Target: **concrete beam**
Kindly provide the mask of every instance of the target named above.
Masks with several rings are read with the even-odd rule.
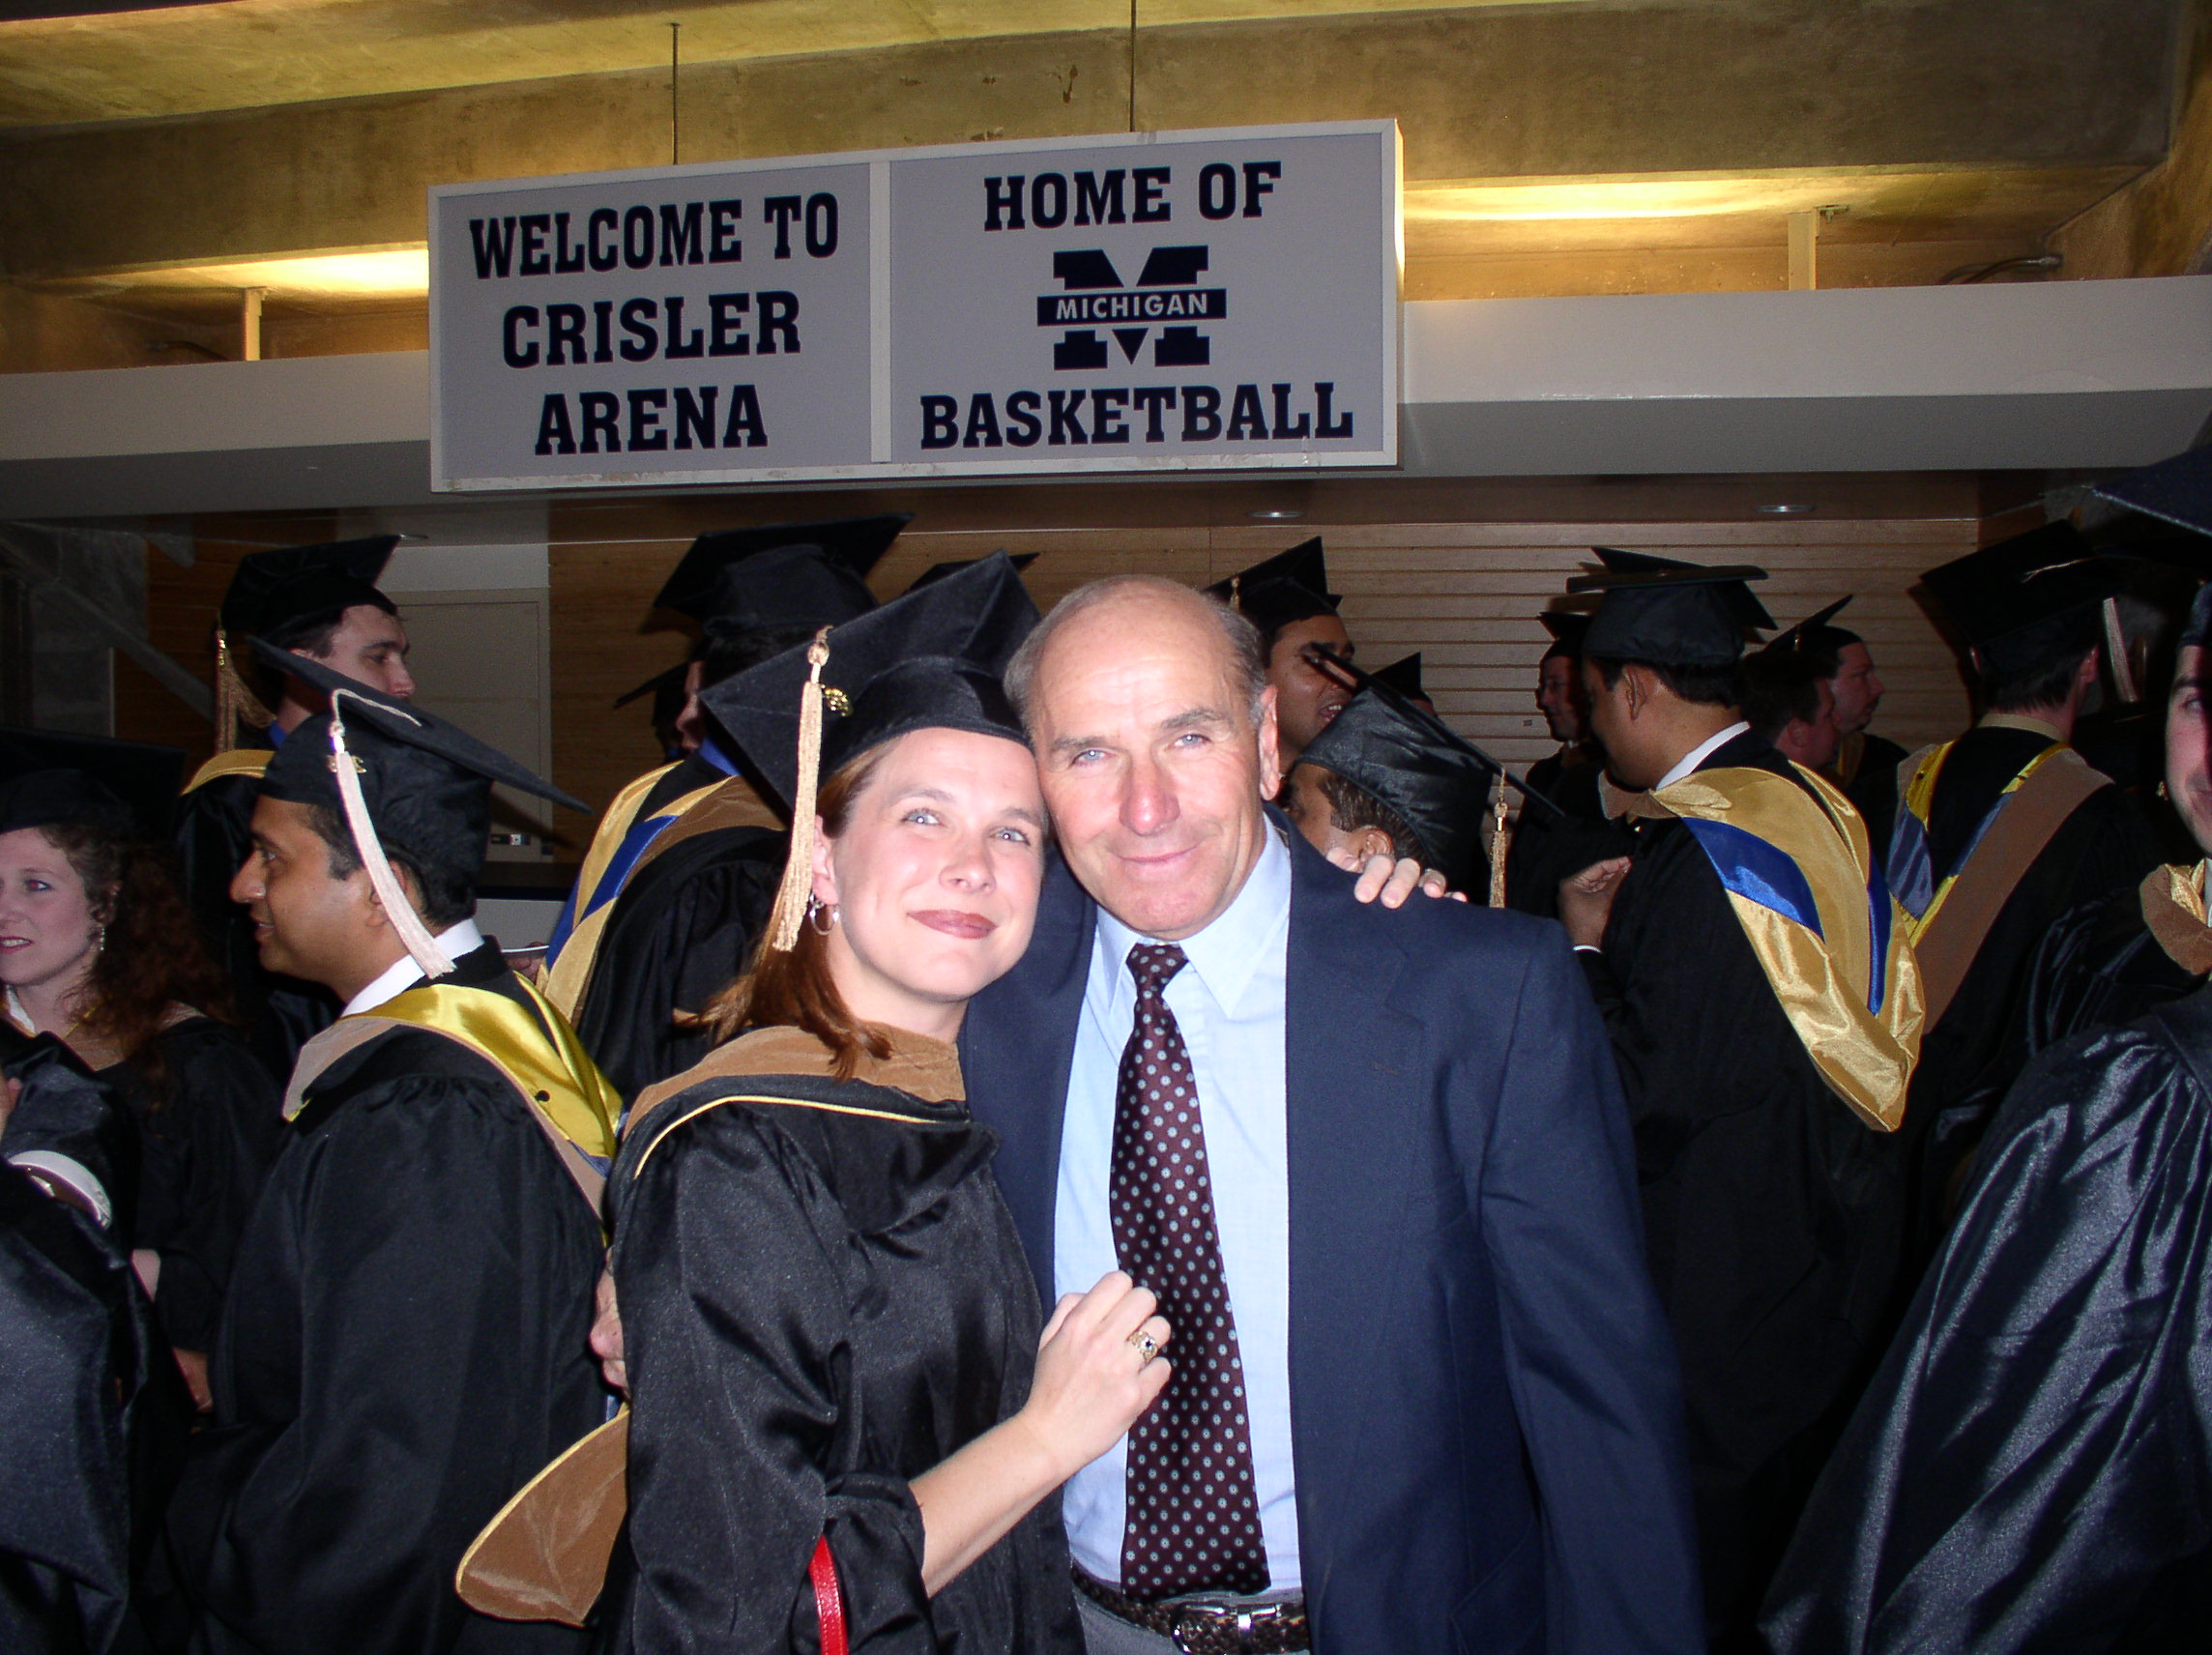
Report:
[[[1406,465],[1394,475],[1411,479],[1663,474],[2032,471],[2144,464],[2188,447],[2212,412],[2212,276],[2078,283],[1409,304],[1405,310]],[[59,519],[152,513],[414,507],[437,502],[465,518],[470,501],[429,490],[427,356],[398,354],[0,377],[0,514]],[[504,495],[476,508],[509,512],[524,500]]]
[[[1154,28],[1139,36],[1137,122],[1157,129],[1394,116],[1405,126],[1410,179],[1470,179],[1838,168],[2070,169],[2148,166],[2166,151],[2171,78],[2171,0],[1923,0],[1838,8],[1832,0],[1675,1],[1655,5],[1491,7]],[[668,160],[665,69],[473,86],[160,120],[0,131],[0,243],[11,276],[34,276],[421,242],[429,184],[656,164]],[[932,43],[686,68],[683,80],[684,160],[1120,131],[1127,124],[1127,39],[1118,30]]]

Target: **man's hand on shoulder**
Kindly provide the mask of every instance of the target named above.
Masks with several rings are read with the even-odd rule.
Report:
[[[1416,859],[1373,856],[1362,860],[1350,849],[1338,848],[1327,853],[1329,860],[1341,869],[1357,874],[1354,889],[1355,899],[1366,905],[1380,900],[1384,908],[1395,909],[1403,905],[1416,888],[1431,898],[1451,898],[1465,903],[1468,899],[1464,892],[1452,891],[1441,870],[1423,869]]]

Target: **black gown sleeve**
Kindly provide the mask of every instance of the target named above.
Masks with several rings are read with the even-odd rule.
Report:
[[[173,1366],[158,1348],[148,1308],[130,1265],[127,1242],[0,1159],[0,1649],[66,1655],[109,1648],[126,1631],[131,1582],[172,1486],[190,1407]],[[127,1109],[108,1087],[87,1075],[51,1039],[27,1043],[0,1025],[0,1064],[25,1087],[0,1150],[39,1147],[68,1154],[101,1178],[122,1184],[109,1147],[136,1147]]]
[[[934,1652],[938,1646],[922,1577],[921,1519],[905,1479],[864,1463],[844,1379],[843,1333],[855,1314],[890,1315],[895,1307],[857,1307],[838,1261],[850,1235],[841,1211],[806,1155],[790,1138],[742,1108],[725,1107],[660,1143],[624,1207],[614,1260],[632,1393],[629,1528],[640,1564],[629,1606],[628,1647],[676,1655],[815,1650],[818,1620],[806,1564],[826,1534],[837,1568],[855,1655]]]
[[[202,1017],[160,1036],[168,1074],[159,1094],[145,1097],[141,1118],[146,1159],[136,1246],[153,1250],[162,1258],[154,1301],[165,1337],[175,1348],[203,1352],[212,1350],[237,1246],[276,1147],[281,1123],[279,1091],[238,1032]]]
[[[419,1655],[460,1648],[568,1648],[575,1638],[568,1629],[491,1622],[466,1610],[452,1588],[454,1569],[472,1538],[539,1466],[592,1425],[588,1415],[547,1442],[549,1328],[573,1343],[581,1366],[597,1232],[536,1127],[491,1083],[441,1077],[381,1083],[346,1099],[330,1123],[290,1143],[249,1227],[212,1371],[217,1424],[200,1435],[169,1524],[188,1582],[220,1631],[213,1648]]]
[[[597,1064],[626,1099],[684,1071],[705,1057],[713,1040],[703,1032],[682,1031],[673,1020],[676,1011],[699,1012],[745,968],[780,878],[784,836],[763,829],[740,828],[696,836],[645,864],[615,901],[575,1021],[578,1034]]]
[[[2203,1197],[2212,1152],[2212,1102],[2153,1020],[2074,1040],[2031,1063],[2004,1106],[1970,1198],[1815,1495],[1767,1604],[1766,1630],[1781,1655],[1998,1651],[2055,1655],[2202,1646],[2206,1548],[2212,1545],[2212,1489],[2203,1445],[2212,1438],[2212,1392],[2200,1370],[2212,1334],[2205,1262],[2212,1247],[2212,1206]]]

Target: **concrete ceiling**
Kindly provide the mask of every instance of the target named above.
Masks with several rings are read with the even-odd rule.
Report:
[[[700,64],[951,42],[1128,29],[1128,0],[221,0],[218,3],[0,22],[0,127],[126,119],[668,66],[671,23],[680,23],[682,59]],[[1444,9],[1425,0],[1138,0],[1139,28]],[[1551,9],[1592,4],[1595,0],[1551,0]]]
[[[425,187],[447,182],[656,165],[671,159],[670,22],[682,23],[681,160],[692,161],[1003,138],[1392,116],[1404,131],[1409,298],[1738,290],[1783,285],[1789,215],[1819,211],[1822,286],[1930,284],[1967,269],[2039,254],[2052,231],[2157,163],[2168,150],[2189,20],[2212,0],[1511,0],[1425,8],[1409,0],[1139,0],[1134,90],[1123,0],[216,0],[211,3],[0,22],[0,271],[19,287],[185,320],[235,314],[237,288],[259,285],[303,314],[419,301]]]

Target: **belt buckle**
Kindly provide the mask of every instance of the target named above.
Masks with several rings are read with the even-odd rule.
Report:
[[[1281,1601],[1255,1608],[1193,1601],[1175,1606],[1176,1621],[1169,1637],[1181,1655],[1206,1655],[1186,1641],[1186,1633],[1194,1638],[1201,1633],[1235,1629],[1238,1649],[1250,1651],[1255,1632],[1283,1618],[1285,1606]]]

